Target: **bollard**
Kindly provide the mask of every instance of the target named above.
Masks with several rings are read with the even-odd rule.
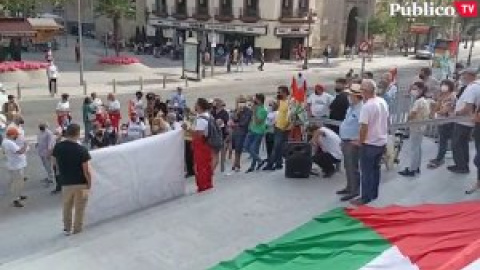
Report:
[[[140,91],[143,92],[144,87],[144,83],[143,78],[141,75],[139,79],[140,85]]]
[[[163,89],[167,88],[166,87],[166,77],[168,76],[164,75],[163,76]]]
[[[222,148],[220,152],[220,169],[223,174],[225,171],[226,154],[226,148],[225,146],[223,147]]]
[[[21,90],[20,83],[17,83],[17,99],[19,99],[20,101],[21,97]]]
[[[116,94],[116,81],[114,78],[112,82],[113,89],[113,93]]]
[[[85,80],[83,83],[83,93],[86,97],[87,93],[87,83]]]
[[[185,87],[188,88],[188,79],[189,78],[185,77]]]

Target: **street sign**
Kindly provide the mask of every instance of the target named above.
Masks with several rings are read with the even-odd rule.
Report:
[[[369,46],[368,42],[364,41],[360,44],[359,49],[359,51],[362,52],[367,52],[369,50]]]

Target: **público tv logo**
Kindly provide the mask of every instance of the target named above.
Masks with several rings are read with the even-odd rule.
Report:
[[[390,16],[395,16],[399,14],[403,16],[412,17],[423,16],[423,17],[446,16],[451,17],[459,15],[461,17],[467,18],[471,18],[478,17],[478,1],[454,1],[452,6],[438,6],[433,2],[425,2],[421,3],[413,2],[402,4],[395,3],[390,5]]]

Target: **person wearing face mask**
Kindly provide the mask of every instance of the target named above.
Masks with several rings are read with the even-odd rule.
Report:
[[[475,125],[473,121],[467,121],[463,122],[458,122],[454,123],[452,139],[452,152],[454,163],[455,164],[446,168],[453,173],[465,174],[469,173],[469,159],[470,161],[469,152],[470,152],[469,145],[473,129]],[[465,89],[458,98],[455,107],[455,116],[473,116],[475,112],[475,108],[480,108],[480,80],[477,80],[478,69],[474,68],[469,68],[461,71],[461,79],[466,86]]]
[[[10,176],[10,190],[13,202],[13,206],[19,208],[24,207],[23,202],[28,198],[22,195],[23,190],[24,186],[24,171],[27,166],[26,152],[28,148],[28,144],[26,143],[20,146],[15,142],[20,135],[20,133],[16,127],[9,127],[6,131],[6,136],[2,142],[2,147],[5,153],[7,160],[7,166],[6,166]]]
[[[263,163],[268,162],[268,161],[271,157],[271,155],[273,150],[274,142],[274,136],[275,126],[278,110],[277,112],[278,107],[276,102],[275,101],[271,101],[268,106],[267,112],[268,111],[266,122],[266,124],[267,128],[265,136],[265,143],[267,155],[267,159],[263,161],[265,162]]]
[[[240,172],[240,167],[241,155],[243,151],[243,147],[248,130],[249,123],[252,118],[252,111],[247,105],[247,100],[243,97],[239,97],[237,100],[237,107],[233,118],[232,142],[232,146],[235,153],[234,158],[232,169],[233,172]]]
[[[330,111],[329,118],[333,120],[339,121],[343,121],[345,118],[347,110],[349,107],[349,94],[345,91],[347,82],[345,78],[338,78],[335,82],[335,89],[336,95],[329,107]],[[339,134],[339,126],[329,125],[326,126],[337,134]]]
[[[290,94],[287,86],[282,85],[278,87],[277,93],[278,107],[274,135],[274,141],[273,150],[269,160],[267,164],[263,170],[268,171],[272,171],[276,170],[283,169],[283,156],[286,142],[288,137],[290,124],[289,115],[289,110],[288,99]]]
[[[443,80],[440,87],[441,91],[438,97],[436,102],[433,107],[433,111],[436,119],[441,119],[453,116],[454,114],[456,99],[455,89],[455,85],[453,81],[447,80]],[[445,155],[447,150],[448,144],[451,138],[454,124],[452,123],[447,123],[438,126],[438,131],[439,137],[437,157],[429,161],[428,168],[433,169],[441,166],[444,162]]]
[[[432,98],[436,99],[440,91],[440,82],[432,76],[432,72],[431,68],[427,67],[425,67],[420,70],[419,79],[424,83],[428,90],[427,95],[426,93],[427,98]]]
[[[340,200],[343,201],[348,201],[358,196],[360,191],[360,173],[359,169],[360,153],[360,145],[358,141],[359,137],[360,125],[359,120],[363,97],[360,84],[352,84],[349,90],[347,90],[349,102],[350,105],[347,111],[345,119],[342,122],[339,129],[339,134],[342,141],[341,147],[344,159],[344,165],[347,182],[347,186],[343,189],[336,192],[339,195],[343,195]]]
[[[261,160],[259,156],[259,151],[262,139],[266,131],[266,120],[268,113],[264,105],[265,100],[265,96],[262,94],[256,94],[255,97],[253,109],[253,115],[249,125],[249,130],[246,137],[244,145],[244,149],[249,153],[252,159],[251,165],[247,172],[247,173],[251,173],[255,170],[259,170],[264,165],[264,161]]]
[[[425,128],[424,126],[412,126],[410,129],[410,136],[409,141],[411,150],[410,151],[411,156],[410,159],[410,165],[402,171],[398,173],[403,176],[412,177],[420,173],[421,160],[422,148],[422,141],[424,136]],[[427,89],[426,85],[422,82],[415,82],[410,93],[415,100],[411,110],[410,111],[408,118],[409,121],[422,121],[428,119],[430,115],[430,103],[426,97]]]
[[[321,118],[325,118],[329,116],[329,107],[334,99],[333,96],[325,92],[325,86],[318,84],[315,87],[315,92],[310,95],[307,100],[307,112],[310,117]]]

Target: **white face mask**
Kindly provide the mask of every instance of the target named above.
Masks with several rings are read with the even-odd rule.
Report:
[[[411,94],[413,97],[417,97],[419,95],[419,91],[417,90],[413,90],[412,89]]]
[[[445,93],[449,91],[449,87],[445,85],[442,85],[441,88],[441,92]]]

